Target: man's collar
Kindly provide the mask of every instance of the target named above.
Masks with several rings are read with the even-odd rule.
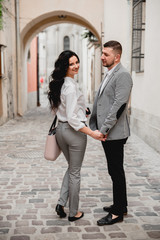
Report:
[[[120,62],[110,70],[107,69],[106,74],[111,75],[116,68],[119,68],[120,64]]]

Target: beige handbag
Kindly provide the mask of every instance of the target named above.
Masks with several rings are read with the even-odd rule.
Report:
[[[45,146],[44,157],[46,160],[55,161],[57,159],[61,152],[61,150],[58,144],[57,145],[56,136],[56,129],[55,125],[56,126],[57,117],[56,115],[51,126],[48,134],[47,137]]]

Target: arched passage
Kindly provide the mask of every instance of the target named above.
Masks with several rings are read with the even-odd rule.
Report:
[[[88,20],[81,16],[71,12],[65,11],[55,11],[45,14],[41,15],[27,23],[21,32],[21,56],[22,58],[21,75],[18,88],[19,94],[19,100],[20,111],[22,115],[27,109],[27,72],[26,63],[29,45],[34,36],[49,26],[61,23],[66,23],[77,24],[87,28],[88,29],[95,35],[99,42],[100,45],[101,43],[101,37],[99,32],[95,28]]]
[[[28,23],[22,31],[21,34],[21,38],[23,45],[24,49],[27,43],[31,39],[38,33],[49,26],[54,25],[52,24],[67,23],[71,23],[80,25],[85,27],[91,31],[97,38],[99,41],[100,42],[101,41],[101,37],[100,34],[91,23],[88,22],[88,20],[80,16],[70,12],[62,11],[55,11],[40,16]]]

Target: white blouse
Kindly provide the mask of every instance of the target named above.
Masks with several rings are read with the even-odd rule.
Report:
[[[61,92],[61,103],[58,108],[57,111],[57,117],[59,121],[64,122],[68,122],[71,127],[77,131],[85,126],[85,123],[83,122],[87,121],[86,114],[85,100],[83,95],[80,91],[78,87],[78,85],[75,80],[70,77],[65,77],[64,80],[64,84],[62,85]]]

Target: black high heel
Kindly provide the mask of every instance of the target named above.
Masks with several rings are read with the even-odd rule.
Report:
[[[67,214],[64,212],[63,206],[62,206],[59,204],[57,204],[55,211],[58,213],[56,214],[60,216],[60,218],[65,218]]]
[[[72,217],[68,217],[68,220],[72,222],[77,220],[83,217],[85,215],[83,214],[85,213],[81,212],[82,213],[80,217],[74,217],[76,216]]]

